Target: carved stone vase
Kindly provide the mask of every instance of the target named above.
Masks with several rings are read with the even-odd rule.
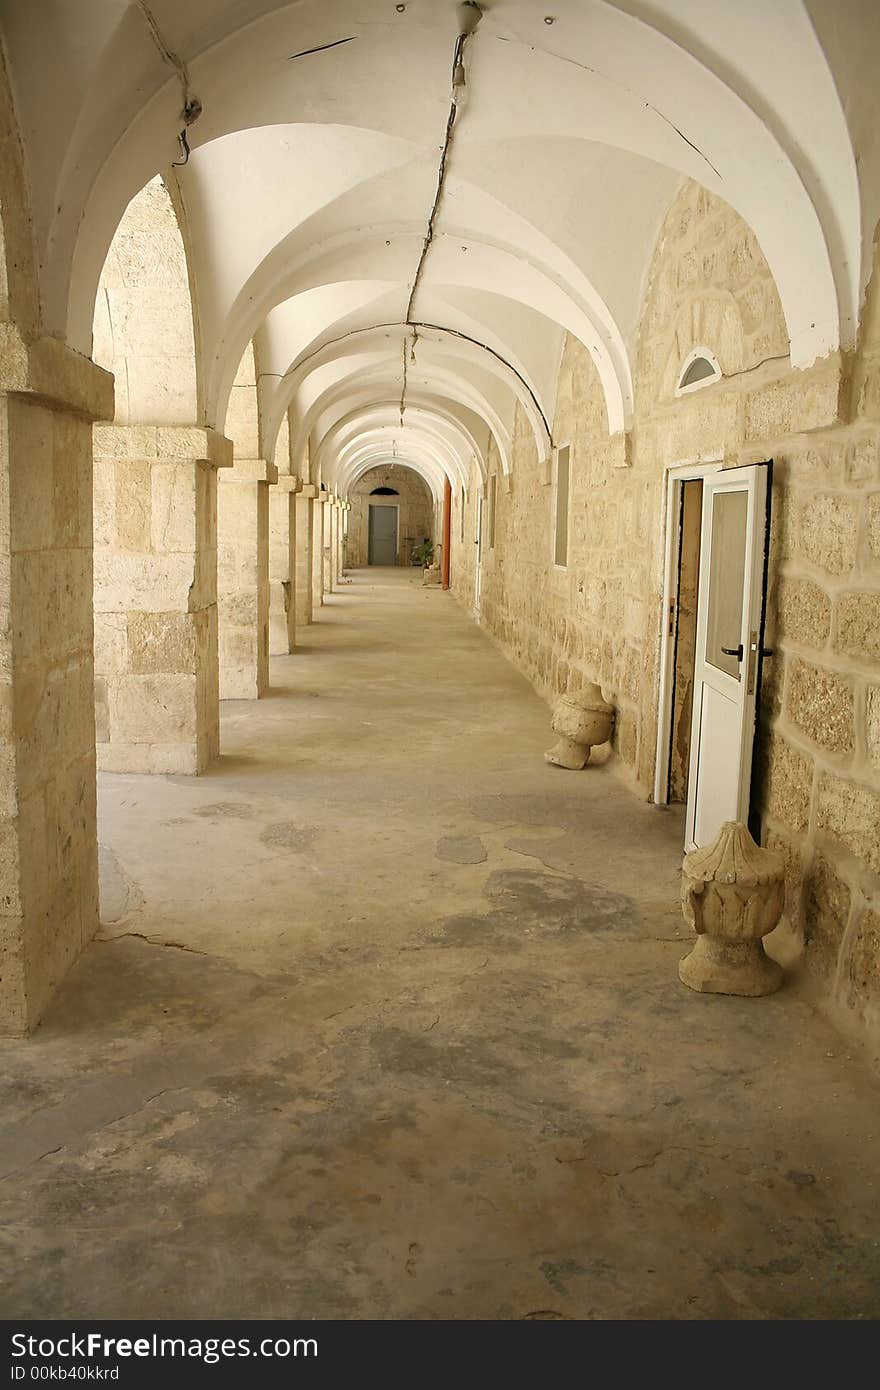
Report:
[[[694,850],[685,856],[682,867],[682,909],[686,920],[692,923],[698,938],[691,952],[679,964],[679,976],[683,983],[696,991],[758,997],[776,991],[782,982],[782,968],[765,953],[762,939],[778,925],[784,906],[784,878],[782,857],[756,844],[744,823],[726,822],[711,846]]]
[[[556,707],[551,727],[558,736],[557,741],[544,755],[549,763],[572,770],[581,770],[589,760],[591,747],[608,742],[612,734],[614,723],[614,708],[603,699],[599,684],[590,683],[581,690],[561,697]]]

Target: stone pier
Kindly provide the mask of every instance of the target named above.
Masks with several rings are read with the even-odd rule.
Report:
[[[113,377],[51,338],[26,342],[11,324],[4,323],[0,351],[0,579],[4,596],[0,647],[0,1033],[23,1034],[35,1026],[63,976],[98,928],[98,905],[92,608],[92,421],[113,418]]]
[[[98,766],[101,770],[146,773],[201,773],[219,755],[219,714],[217,624],[217,469],[232,466],[231,442],[210,429],[180,426],[96,426],[94,433],[95,630],[95,705]]]
[[[233,468],[222,472],[218,494],[218,590],[220,699],[255,699],[267,694],[269,679],[269,488],[278,478],[276,466],[262,459],[236,460]]]
[[[312,554],[312,597],[313,619],[316,610],[322,606],[325,588],[324,573],[324,538],[326,493],[317,489],[313,499]]]
[[[297,540],[296,517],[296,495],[301,485],[299,478],[287,475],[279,475],[278,482],[269,489],[269,646],[271,654],[288,654],[295,650],[296,604],[296,550]]]
[[[314,485],[304,484],[295,498],[295,517],[296,529],[295,560],[296,580],[294,597],[296,626],[306,626],[312,622],[313,587],[312,582],[313,559],[314,497],[317,490]]]

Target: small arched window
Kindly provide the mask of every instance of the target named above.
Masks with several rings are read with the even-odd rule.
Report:
[[[700,347],[689,352],[682,366],[675,394],[678,396],[711,384],[721,379],[722,373],[716,358],[708,349]]]
[[[386,486],[380,486],[371,490],[371,496],[381,495],[384,496],[395,496],[399,495],[396,489]]]

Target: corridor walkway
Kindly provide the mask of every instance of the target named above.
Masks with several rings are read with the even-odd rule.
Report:
[[[85,952],[32,1040],[0,1043],[4,1124],[0,1149],[0,1315],[58,1317],[711,1318],[880,1315],[880,1091],[862,1062],[792,988],[766,1001],[700,997],[679,985],[675,967],[687,940],[678,905],[679,818],[638,802],[607,766],[569,775],[544,763],[549,711],[453,601],[408,571],[360,571],[321,611],[296,655],[274,660],[270,698],[224,705],[222,762],[205,778],[104,776],[101,791],[103,937]]]

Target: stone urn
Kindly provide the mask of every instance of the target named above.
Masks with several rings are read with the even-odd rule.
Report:
[[[784,907],[784,863],[779,855],[757,845],[742,822],[726,822],[712,845],[689,852],[682,863],[682,908],[685,919],[692,924],[698,937],[692,951],[679,964],[680,981],[697,991],[757,997],[774,992],[782,982],[782,968],[765,953],[762,939],[777,926]]]
[[[549,763],[572,770],[581,770],[589,760],[591,747],[610,741],[614,724],[614,709],[603,697],[599,684],[589,683],[582,690],[562,696],[556,706],[551,727],[558,736],[557,741],[544,755]]]

